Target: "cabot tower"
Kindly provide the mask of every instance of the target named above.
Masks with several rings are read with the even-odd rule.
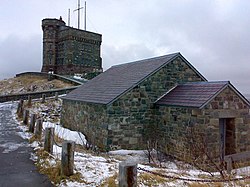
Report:
[[[47,18],[42,20],[43,38],[43,61],[42,72],[47,72],[52,71],[57,74],[65,75],[82,74],[86,74],[96,72],[102,72],[102,60],[100,55],[101,51],[101,46],[102,38],[101,34],[91,32],[67,26],[60,16],[60,19],[55,19]]]

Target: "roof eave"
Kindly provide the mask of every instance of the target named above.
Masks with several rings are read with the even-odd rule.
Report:
[[[160,106],[173,107],[187,108],[193,108],[200,109],[199,106],[190,106],[180,105],[176,105],[164,104],[158,103],[154,103],[155,105]]]
[[[73,98],[67,98],[67,96],[63,96],[65,97],[61,97],[61,99],[71,101],[81,102],[90,104],[99,105],[107,105],[107,103],[96,102],[86,101],[81,100],[76,98],[72,99]]]

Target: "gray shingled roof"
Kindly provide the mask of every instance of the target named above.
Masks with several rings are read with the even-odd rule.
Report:
[[[194,107],[201,108],[204,106],[220,93],[224,89],[229,86],[230,87],[249,105],[249,102],[245,99],[243,95],[242,95],[233,87],[229,81],[220,81],[216,82],[194,82],[178,85],[159,99],[156,102],[156,104],[161,105],[175,106]]]
[[[108,104],[112,102],[123,94],[137,85],[143,80],[152,74],[157,71],[163,66],[170,62],[175,58],[180,57],[184,59],[180,53],[171,54],[154,58],[124,64],[113,66],[109,69],[103,73],[81,86],[77,89],[69,93],[64,99],[82,101],[87,102],[104,104]],[[205,79],[202,75],[193,68],[193,66],[186,61],[187,64],[196,71],[199,75]]]

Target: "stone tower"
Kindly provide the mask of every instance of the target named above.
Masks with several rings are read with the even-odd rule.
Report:
[[[43,61],[42,72],[45,72],[52,71],[56,72],[57,68],[56,66],[57,64],[56,59],[57,61],[57,55],[58,45],[57,47],[58,41],[58,35],[60,27],[65,26],[65,22],[60,18],[60,20],[56,19],[46,19],[42,20],[43,38]]]
[[[102,36],[99,34],[66,26],[65,22],[64,22],[60,16],[60,19],[53,19],[47,18],[42,20],[43,38],[43,61],[42,72],[47,72],[52,71],[57,74],[68,75],[72,75],[76,73],[81,74],[86,74],[102,72],[102,60],[100,56],[101,48]]]

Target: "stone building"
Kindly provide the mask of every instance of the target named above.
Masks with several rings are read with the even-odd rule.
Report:
[[[224,160],[224,156],[244,152],[250,150],[250,139],[248,135],[250,132],[250,125],[249,102],[230,82],[194,82],[190,83],[179,84],[160,98],[155,103],[155,110],[157,111],[156,120],[159,128],[157,133],[160,135],[159,142],[161,142],[161,149],[162,151],[179,158],[187,160],[196,160],[196,163],[207,165],[208,160],[204,159],[204,154],[209,153],[212,158]]]
[[[52,71],[57,74],[68,75],[72,75],[76,73],[83,74],[85,73],[102,72],[102,60],[100,56],[102,37],[100,34],[95,33],[66,26],[65,22],[64,22],[60,16],[60,19],[49,19],[47,18],[42,20],[43,38],[43,61],[42,72],[47,72]]]
[[[89,142],[97,146],[103,150],[120,149],[144,149],[148,139],[158,140],[159,145],[159,149],[165,153],[182,159],[189,156],[195,152],[193,148],[199,137],[205,137],[206,144],[213,152],[213,156],[222,156],[238,152],[250,150],[250,137],[248,136],[250,124],[249,109],[250,103],[228,82],[209,82],[179,53],[175,53],[159,57],[114,66],[77,89],[73,91],[63,98],[63,104],[61,122],[64,127],[83,132]]]

